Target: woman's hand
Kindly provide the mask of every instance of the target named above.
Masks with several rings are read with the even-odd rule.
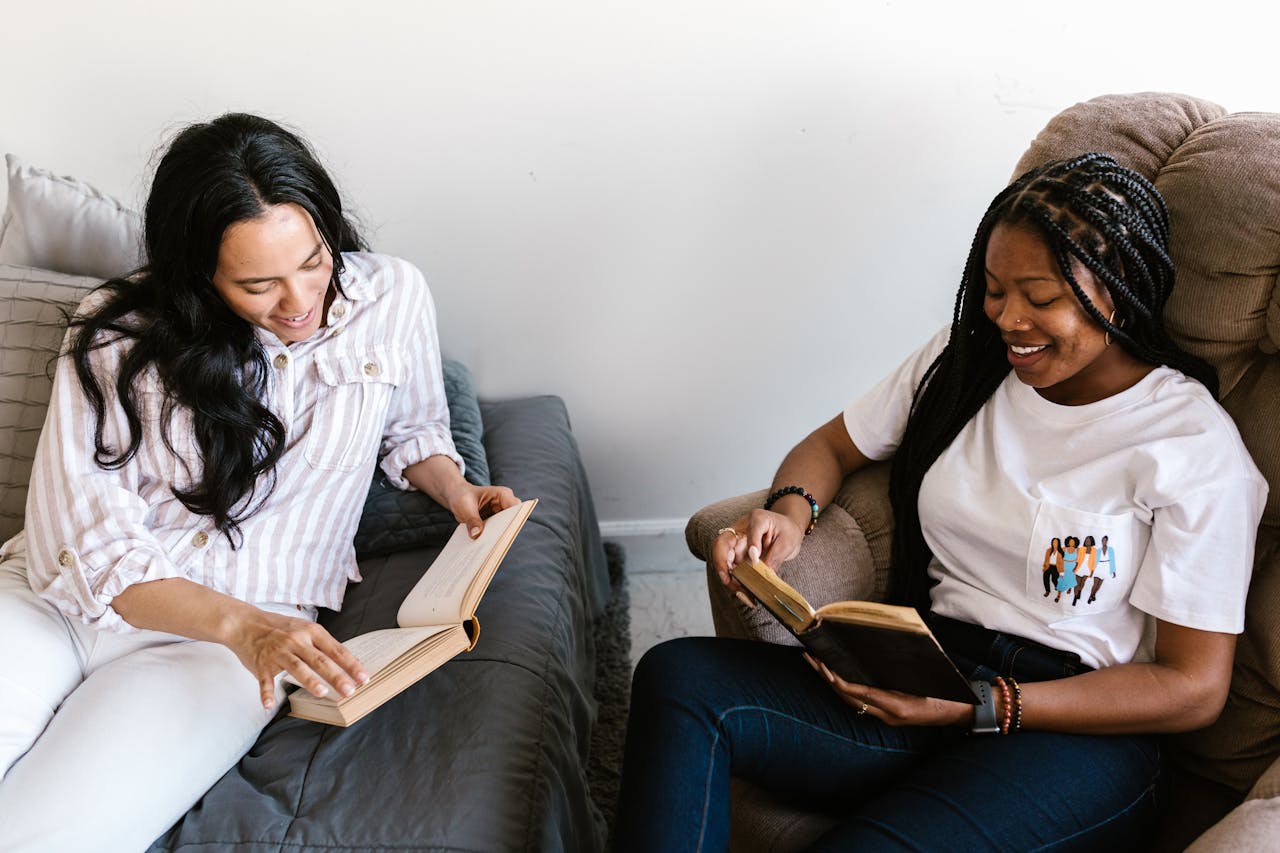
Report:
[[[360,661],[320,626],[305,619],[272,613],[182,577],[134,583],[113,598],[112,605],[124,620],[135,627],[169,633],[226,645],[258,681],[263,708],[270,709],[275,705],[275,677],[284,670],[315,695],[326,695],[330,684],[345,696],[369,679]]]
[[[483,519],[520,502],[511,489],[503,486],[476,486],[465,480],[457,464],[449,456],[435,455],[404,469],[403,476],[415,487],[424,492],[450,511],[458,522],[464,524],[473,540],[481,534],[484,524]]]
[[[368,681],[368,674],[358,659],[321,626],[303,618],[291,617],[248,606],[227,632],[224,642],[258,681],[263,708],[271,709],[275,702],[275,677],[283,671],[316,696],[325,696],[334,688],[344,697],[351,695],[357,687]]]
[[[476,539],[483,531],[483,519],[521,502],[511,489],[503,486],[475,486],[462,479],[447,490],[446,505],[457,521],[465,525],[471,537]]]
[[[741,595],[743,590],[731,574],[731,569],[744,560],[760,559],[776,572],[784,562],[791,560],[798,554],[804,538],[803,530],[791,519],[777,512],[757,509],[735,521],[731,527],[723,528],[712,543],[711,554],[712,565],[721,581],[731,590]]]
[[[832,687],[840,698],[849,705],[860,715],[872,716],[891,726],[971,726],[973,719],[973,706],[965,703],[913,695],[897,691],[884,690],[847,682],[832,672],[827,666],[805,652],[804,658]]]

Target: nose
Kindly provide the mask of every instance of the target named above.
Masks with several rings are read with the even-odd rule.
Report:
[[[285,280],[282,297],[278,304],[278,309],[281,314],[292,316],[306,312],[311,307],[311,300],[309,291],[301,282],[294,280]]]
[[[992,319],[1002,332],[1016,330],[1030,327],[1029,313],[1025,301],[1013,296],[1006,295]]]

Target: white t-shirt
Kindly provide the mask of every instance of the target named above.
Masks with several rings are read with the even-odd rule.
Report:
[[[1011,373],[925,475],[918,500],[923,535],[933,554],[931,602],[935,613],[1019,635],[1078,655],[1093,667],[1153,658],[1154,618],[1201,630],[1231,633],[1242,632],[1245,600],[1252,567],[1256,533],[1268,490],[1230,418],[1200,383],[1169,367],[1158,367],[1130,389],[1086,406],[1062,406],[1046,400]],[[914,388],[950,336],[945,328],[899,368],[845,411],[845,424],[855,445],[872,460],[893,455],[904,432]],[[1111,562],[1102,561],[1104,535]]]

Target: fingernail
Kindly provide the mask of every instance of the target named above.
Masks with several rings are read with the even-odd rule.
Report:
[[[354,694],[355,690],[354,686],[347,684],[342,689],[342,695],[345,697],[349,697]]]
[[[317,697],[323,697],[329,694],[328,686],[320,684],[310,690],[310,692]]]
[[[477,526],[470,528],[470,534],[473,538],[481,534],[481,528]]]
[[[745,606],[751,609],[755,609],[756,603],[743,592],[740,591],[735,594],[737,599]]]
[[[748,548],[748,556],[753,562],[759,559],[760,555],[760,550],[757,546],[753,545]]]

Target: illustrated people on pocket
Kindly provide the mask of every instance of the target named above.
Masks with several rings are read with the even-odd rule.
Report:
[[[1093,575],[1093,583],[1087,603],[1094,603],[1099,590],[1106,578],[1116,576],[1115,561],[1115,551],[1108,543],[1108,536],[1104,535],[1101,540],[1101,545],[1098,552],[1097,561],[1097,570]]]
[[[1083,591],[1094,571],[1097,559],[1095,538],[1091,535],[1087,535],[1078,551],[1078,561],[1076,569],[1076,583],[1072,605],[1077,605]]]
[[[1043,567],[1044,598],[1048,596],[1055,586],[1062,571],[1063,563],[1063,551],[1060,538],[1054,537],[1051,541],[1051,546],[1046,550]]]
[[[1079,538],[1073,535],[1065,537],[1063,553],[1063,566],[1056,583],[1057,596],[1053,599],[1055,603],[1060,601],[1063,592],[1070,592],[1076,587],[1076,581],[1075,574],[1079,559]]]

